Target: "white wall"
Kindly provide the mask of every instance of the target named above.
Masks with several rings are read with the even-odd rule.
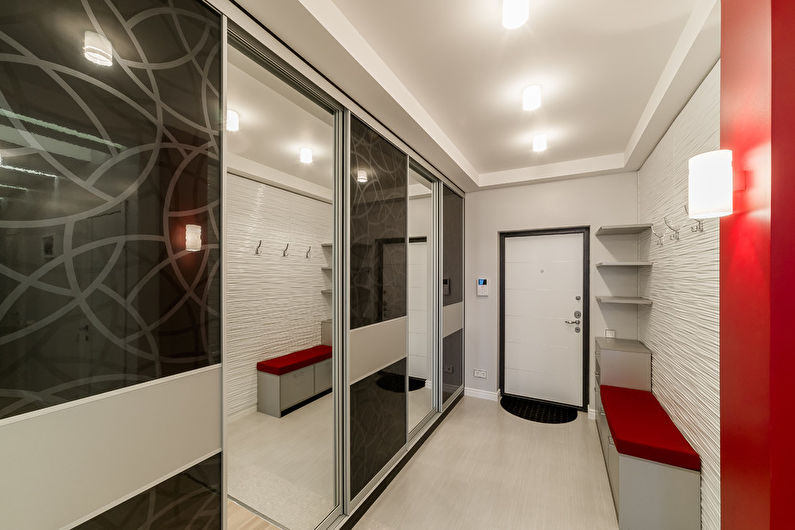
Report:
[[[687,161],[691,156],[719,148],[720,110],[720,67],[716,66],[677,118],[639,172],[639,216],[641,221],[654,223],[659,232],[663,226],[663,216],[668,215],[673,226],[684,225],[679,241],[666,240],[661,248],[649,235],[641,240],[640,253],[654,262],[653,268],[640,275],[640,293],[653,300],[653,305],[639,312],[639,337],[653,352],[653,392],[679,428],[702,457],[702,528],[720,529],[720,436],[719,413],[719,223],[716,219],[704,221],[704,233],[692,233],[688,227],[694,223],[687,219],[683,207],[687,202]]]
[[[596,294],[637,295],[637,276],[616,271],[598,272],[593,264],[599,261],[637,258],[637,238],[614,237],[604,242],[594,236],[600,225],[636,223],[637,219],[637,173],[621,173],[601,176],[533,184],[524,186],[494,189],[466,194],[466,261],[465,280],[466,314],[466,388],[496,393],[499,379],[499,231],[505,231],[590,225],[591,229],[591,270],[590,275],[591,297],[591,359],[590,406],[593,407],[593,366],[594,336],[603,334],[605,327],[616,329],[619,337],[637,339],[637,313],[635,309],[622,306],[600,306],[594,299]],[[485,298],[476,297],[475,279],[484,276],[489,279],[490,295]],[[472,369],[485,369],[489,373],[487,379],[474,379]]]
[[[227,348],[224,358],[226,373],[224,392],[228,401],[228,413],[234,413],[256,405],[256,362],[320,344],[320,321],[331,318],[331,296],[322,294],[321,290],[331,288],[331,274],[320,269],[331,264],[331,249],[321,249],[321,244],[332,242],[333,216],[331,204],[229,174],[226,203],[228,207],[225,236],[227,290],[226,294],[226,324]],[[287,258],[281,255],[288,241],[290,245]],[[254,253],[260,239],[262,243],[259,256]],[[306,259],[306,251],[311,246],[310,258]]]

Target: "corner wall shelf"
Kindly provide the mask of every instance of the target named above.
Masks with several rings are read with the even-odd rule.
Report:
[[[332,294],[332,290],[330,289],[325,289],[321,290],[321,293],[325,295],[330,295]]]
[[[649,267],[653,265],[653,262],[643,261],[629,261],[625,262],[600,262],[596,264],[596,267]]]
[[[326,266],[324,266],[320,268],[322,271],[326,271],[328,272],[332,271],[332,267]]]
[[[651,229],[652,225],[650,224],[631,224],[627,225],[620,225],[604,226],[599,228],[596,234],[597,236],[614,235],[625,235],[640,234]]]
[[[332,243],[322,243],[321,246],[323,248],[332,248]]]
[[[613,304],[640,305],[646,305],[644,306],[652,305],[652,301],[646,298],[625,296],[596,296],[597,302],[602,303]]]

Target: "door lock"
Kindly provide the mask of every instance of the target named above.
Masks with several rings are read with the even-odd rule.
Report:
[[[574,313],[574,317],[576,318],[580,318],[582,315],[580,311],[575,311]]]
[[[581,322],[579,319],[575,319],[577,320],[565,320],[565,323],[570,324],[575,324],[579,326]]]
[[[580,333],[580,328],[578,327],[575,328],[575,333]]]

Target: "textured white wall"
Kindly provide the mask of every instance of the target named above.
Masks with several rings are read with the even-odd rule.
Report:
[[[497,392],[499,373],[499,232],[504,231],[591,225],[590,318],[591,323],[590,404],[593,408],[593,366],[594,337],[603,335],[605,326],[616,329],[619,337],[637,339],[637,311],[632,307],[620,305],[600,305],[595,300],[595,295],[637,295],[637,274],[618,271],[599,271],[592,265],[600,261],[635,260],[638,252],[637,237],[596,238],[598,226],[635,223],[637,219],[637,173],[631,172],[486,190],[466,195],[466,263],[465,280],[466,314],[466,387],[489,392]],[[489,279],[490,295],[484,298],[476,296],[475,279],[484,276]],[[489,373],[487,379],[475,379],[472,374],[473,369],[485,369]]]
[[[665,240],[662,247],[657,246],[655,237],[649,235],[640,239],[640,255],[654,262],[654,267],[639,274],[639,293],[653,300],[652,307],[639,309],[639,337],[653,352],[653,392],[688,440],[702,457],[702,528],[720,529],[719,325],[719,220],[706,220],[704,233],[692,233],[683,206],[687,204],[688,159],[694,155],[719,148],[719,94],[720,70],[718,65],[712,71],[674,122],[639,172],[639,220],[654,224],[658,233],[663,227],[663,216],[667,215],[674,226],[683,225],[679,241]]]
[[[320,344],[320,322],[331,317],[331,296],[321,294],[321,290],[331,288],[331,274],[320,269],[331,264],[331,250],[321,248],[322,243],[331,242],[333,230],[333,205],[229,174],[225,205],[228,209],[226,226],[224,230],[227,261],[226,323],[227,347],[224,358],[226,376],[224,390],[231,414],[256,405],[256,362]],[[254,253],[260,238],[262,243],[260,256]],[[281,254],[288,241],[290,245],[287,258]],[[309,260],[305,257],[308,246],[312,247]]]

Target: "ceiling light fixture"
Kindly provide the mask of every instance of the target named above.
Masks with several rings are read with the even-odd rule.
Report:
[[[523,25],[529,19],[529,0],[503,0],[502,11],[502,24],[507,29],[515,29]]]
[[[239,119],[239,115],[237,111],[228,108],[226,119],[226,130],[232,132],[239,131],[240,127]]]
[[[94,63],[103,66],[111,66],[113,62],[112,58],[113,50],[111,42],[104,36],[95,32],[90,31],[86,31],[84,35],[84,45],[83,49],[85,58]]]
[[[313,154],[312,149],[306,147],[302,147],[299,152],[299,156],[300,162],[305,164],[309,164],[313,162]]]
[[[368,176],[366,171],[361,169],[357,171],[357,182],[363,184],[368,182]]]
[[[547,143],[547,136],[544,134],[538,134],[533,137],[532,146],[533,152],[542,152],[546,150],[548,146]]]
[[[542,103],[542,89],[541,85],[531,85],[524,88],[522,95],[522,108],[526,111],[534,111],[541,107]]]
[[[688,164],[689,173],[688,214],[691,219],[704,219],[727,216],[733,214],[733,173],[732,160],[733,154],[731,150],[717,150],[697,155],[689,159]]]

